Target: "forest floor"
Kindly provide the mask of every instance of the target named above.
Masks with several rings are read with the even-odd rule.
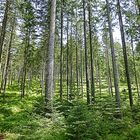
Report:
[[[97,96],[96,100],[96,104],[87,106],[85,101],[81,100],[74,100],[70,102],[65,101],[61,102],[57,99],[55,100],[54,105],[54,112],[51,114],[47,114],[45,111],[44,99],[40,92],[42,91],[37,88],[32,88],[25,97],[25,98],[21,100],[19,91],[17,86],[14,85],[8,89],[6,95],[6,99],[4,103],[0,97],[0,140],[4,139],[9,140],[140,140],[140,106],[136,102],[132,110],[129,109],[129,103],[127,95],[126,96],[122,95],[122,106],[121,110],[115,107],[115,102],[113,98],[105,94],[102,96]],[[51,117],[47,116],[51,115]]]

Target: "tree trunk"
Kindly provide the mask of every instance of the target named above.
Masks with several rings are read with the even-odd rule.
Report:
[[[71,101],[72,97],[73,92],[72,94],[73,88],[73,60],[72,62],[73,54],[72,56],[73,52],[72,54],[73,49],[73,45],[72,42],[73,44],[72,39],[72,20],[71,23],[71,33],[70,46],[70,92],[69,97]]]
[[[121,9],[120,4],[120,0],[117,0],[117,7],[118,11],[119,21],[120,29],[122,42],[123,52],[125,67],[125,69],[127,81],[128,91],[129,93],[130,107],[134,106],[133,105],[133,100],[131,87],[130,74],[129,75],[128,61],[126,47],[125,37],[123,24],[122,17]]]
[[[78,24],[78,21],[76,21],[76,80],[77,92],[77,96],[79,96],[79,74],[78,71],[79,73],[78,68],[78,32],[77,34],[78,30],[77,28]],[[77,10],[76,12],[76,16],[78,19],[77,14]]]
[[[90,45],[90,60],[91,64],[90,62],[91,72],[91,101],[94,102],[95,100],[95,91],[94,76],[94,63],[93,54],[92,39],[91,24],[91,11],[90,2],[92,1],[89,0],[88,6],[88,10],[89,14],[88,12],[89,16],[89,31]]]
[[[8,17],[8,13],[10,4],[10,0],[6,0],[6,3],[4,16],[2,24],[2,27],[0,37],[0,64],[1,64],[2,50],[2,49],[4,42],[5,35],[6,33],[6,29]]]
[[[9,64],[10,60],[11,52],[10,52],[12,44],[13,36],[15,25],[15,19],[12,20],[14,20],[12,26],[10,37],[10,40],[7,52],[7,57],[5,67],[4,75],[3,79],[1,83],[1,90],[3,87],[3,98],[5,98],[5,96],[7,81],[8,72]]]
[[[63,90],[63,10],[64,6],[62,5],[64,5],[64,1],[62,0],[61,1],[61,44],[60,57],[60,98],[62,101],[62,95],[63,93],[62,94]]]
[[[136,64],[135,59],[135,55],[133,43],[133,39],[131,35],[131,45],[133,58],[134,71],[135,81],[136,86],[138,95],[138,99],[140,99],[139,86],[137,75]]]
[[[113,33],[111,20],[110,15],[110,8],[108,0],[106,0],[107,10],[108,24],[109,28],[110,42],[111,51],[112,59],[113,70],[114,80],[115,93],[117,105],[119,108],[121,105],[120,97],[119,84],[119,78],[117,66],[116,62],[116,58],[115,53],[114,44]]]
[[[69,20],[67,16],[67,100],[68,102],[69,96],[69,64],[68,66],[69,60],[69,42],[68,44],[69,36],[69,21],[68,20]]]
[[[46,69],[46,76],[45,91],[45,98],[46,104],[48,108],[49,111],[52,111],[53,103],[53,96],[54,88],[53,84],[54,80],[54,49],[55,33],[55,24],[56,8],[56,0],[52,0],[51,3],[51,10],[50,31],[49,42],[48,53],[47,51],[48,56],[45,69]]]
[[[99,60],[97,60],[97,65],[98,77],[99,87],[99,91],[101,97],[102,91],[102,86],[101,77],[100,64]]]
[[[106,60],[107,76],[108,85],[109,93],[110,94],[113,96],[112,82],[112,78],[111,73],[110,64],[109,55],[108,48],[107,44],[105,44],[105,48]]]
[[[85,0],[83,0],[83,8],[84,22],[84,42],[85,56],[85,62],[86,76],[86,85],[87,99],[87,104],[90,104],[90,100],[89,89],[89,82],[88,69],[88,57],[87,44],[86,31],[86,9],[85,11],[86,7],[86,3]]]

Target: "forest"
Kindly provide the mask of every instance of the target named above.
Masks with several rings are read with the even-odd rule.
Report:
[[[140,0],[0,0],[0,140],[140,140]]]

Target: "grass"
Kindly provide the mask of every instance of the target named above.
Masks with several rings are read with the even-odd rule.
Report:
[[[47,118],[46,115],[44,101],[42,94],[41,96],[41,91],[38,83],[34,83],[34,86],[29,90],[24,99],[20,100],[20,93],[17,86],[15,84],[8,89],[6,93],[6,100],[4,103],[0,97],[0,140],[3,136],[7,140],[72,140],[99,140],[140,140],[140,106],[136,104],[137,102],[135,100],[135,105],[132,112],[129,107],[128,95],[121,94],[122,101],[121,118],[118,115],[115,105],[115,100],[113,96],[113,98],[105,92],[106,87],[104,85],[103,91],[101,96],[97,94],[95,95],[97,96],[95,104],[87,107],[86,100],[74,100],[70,102],[65,101],[65,99],[62,103],[57,99],[55,99],[54,106],[54,111],[51,118]],[[122,89],[126,87],[123,86]]]

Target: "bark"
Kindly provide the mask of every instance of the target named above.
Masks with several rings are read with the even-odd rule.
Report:
[[[69,54],[69,42],[68,44],[69,36],[69,25],[68,16],[67,18],[67,101],[69,98],[69,67],[68,62],[69,64],[69,56],[68,58]]]
[[[120,0],[117,0],[117,6],[119,19],[119,23],[120,27],[121,36],[123,51],[124,61],[125,65],[125,69],[127,81],[128,90],[129,94],[130,107],[134,106],[133,105],[133,100],[132,93],[131,84],[129,70],[128,65],[128,61],[126,47],[125,37],[123,23],[121,9],[120,4]]]
[[[47,52],[48,56],[47,61],[45,69],[46,69],[46,77],[45,92],[45,97],[46,105],[47,105],[49,110],[51,111],[53,106],[53,96],[54,88],[53,84],[54,80],[54,49],[55,33],[55,24],[56,8],[56,0],[52,0],[51,3],[51,13],[50,28],[49,44],[48,50],[48,54]]]
[[[85,11],[86,7],[86,2],[87,1],[83,0],[83,8],[84,22],[84,42],[85,56],[85,63],[86,77],[86,85],[87,99],[87,104],[91,103],[90,102],[89,88],[89,82],[88,69],[88,57],[87,44],[86,30],[86,11],[85,13],[86,9]]]
[[[7,57],[5,65],[4,75],[3,79],[1,83],[1,90],[3,87],[3,98],[5,98],[6,87],[7,83],[8,71],[9,65],[11,54],[10,49],[11,51],[13,37],[15,25],[15,18],[12,25],[12,27],[10,36],[10,40],[7,52]]]
[[[22,68],[19,68],[18,71],[18,86],[20,89],[20,84],[21,74]]]
[[[6,29],[8,17],[8,13],[10,4],[10,0],[6,0],[6,3],[4,16],[2,24],[2,27],[0,37],[0,64],[1,64],[2,50],[2,49],[4,42],[5,35],[6,33]]]
[[[78,66],[78,32],[77,34],[78,30],[77,28],[78,24],[77,26],[78,22],[77,20],[76,23],[77,21],[76,26],[76,78],[77,92],[78,97],[79,95],[79,79]],[[77,16],[77,10],[76,12],[76,18]]]
[[[111,20],[110,13],[110,8],[108,0],[106,0],[107,9],[107,13],[108,23],[109,28],[110,42],[111,51],[112,59],[113,71],[114,81],[115,93],[117,105],[119,108],[121,105],[120,95],[119,86],[119,78],[118,71],[117,67],[116,58],[115,52],[114,45],[113,33]]]
[[[69,96],[70,100],[72,99],[72,95],[73,85],[73,60],[72,62],[73,54],[72,56],[73,52],[72,54],[73,48],[72,44],[73,46],[72,41],[72,20],[71,23],[71,33],[70,46],[70,92]]]
[[[88,10],[89,14],[88,12],[89,16],[89,31],[90,45],[90,63],[91,61],[90,65],[91,69],[91,74],[90,72],[91,76],[91,86],[90,84],[91,88],[91,101],[94,102],[95,100],[95,91],[94,76],[94,65],[93,52],[92,39],[91,24],[91,11],[90,2],[92,1],[89,0]]]
[[[138,99],[140,99],[139,86],[137,75],[136,64],[135,59],[135,55],[133,43],[133,39],[131,35],[131,45],[133,58],[134,72],[135,82],[137,90],[138,95]]]
[[[41,84],[42,92],[42,96],[45,92],[44,86],[45,76],[44,78],[45,74],[45,66],[44,61],[42,65],[41,78]]]
[[[29,91],[32,85],[32,73],[31,68],[28,73],[28,89]]]
[[[99,91],[101,97],[102,92],[102,88],[101,77],[100,64],[99,60],[97,60],[97,65],[98,77],[99,87]]]
[[[60,98],[62,101],[62,93],[63,95],[62,91],[63,93],[63,87],[62,89],[63,85],[63,10],[64,6],[62,5],[64,5],[64,1],[62,0],[61,1],[61,44],[60,57]]]
[[[107,43],[105,47],[106,61],[107,75],[108,86],[109,90],[109,95],[110,93],[113,97],[112,81],[112,79],[110,66],[109,55]]]
[[[80,55],[81,59],[81,63],[80,61],[81,65],[80,70],[81,75],[80,73],[80,77],[81,83],[80,81],[81,85],[80,83],[81,89],[81,95],[83,99],[83,49],[81,45]]]
[[[30,32],[28,31],[26,31],[25,36],[25,41],[24,56],[23,68],[22,71],[23,69],[22,73],[22,77],[21,90],[21,98],[24,98],[25,94],[26,82],[27,68],[27,58],[28,60],[27,55],[30,44]]]

